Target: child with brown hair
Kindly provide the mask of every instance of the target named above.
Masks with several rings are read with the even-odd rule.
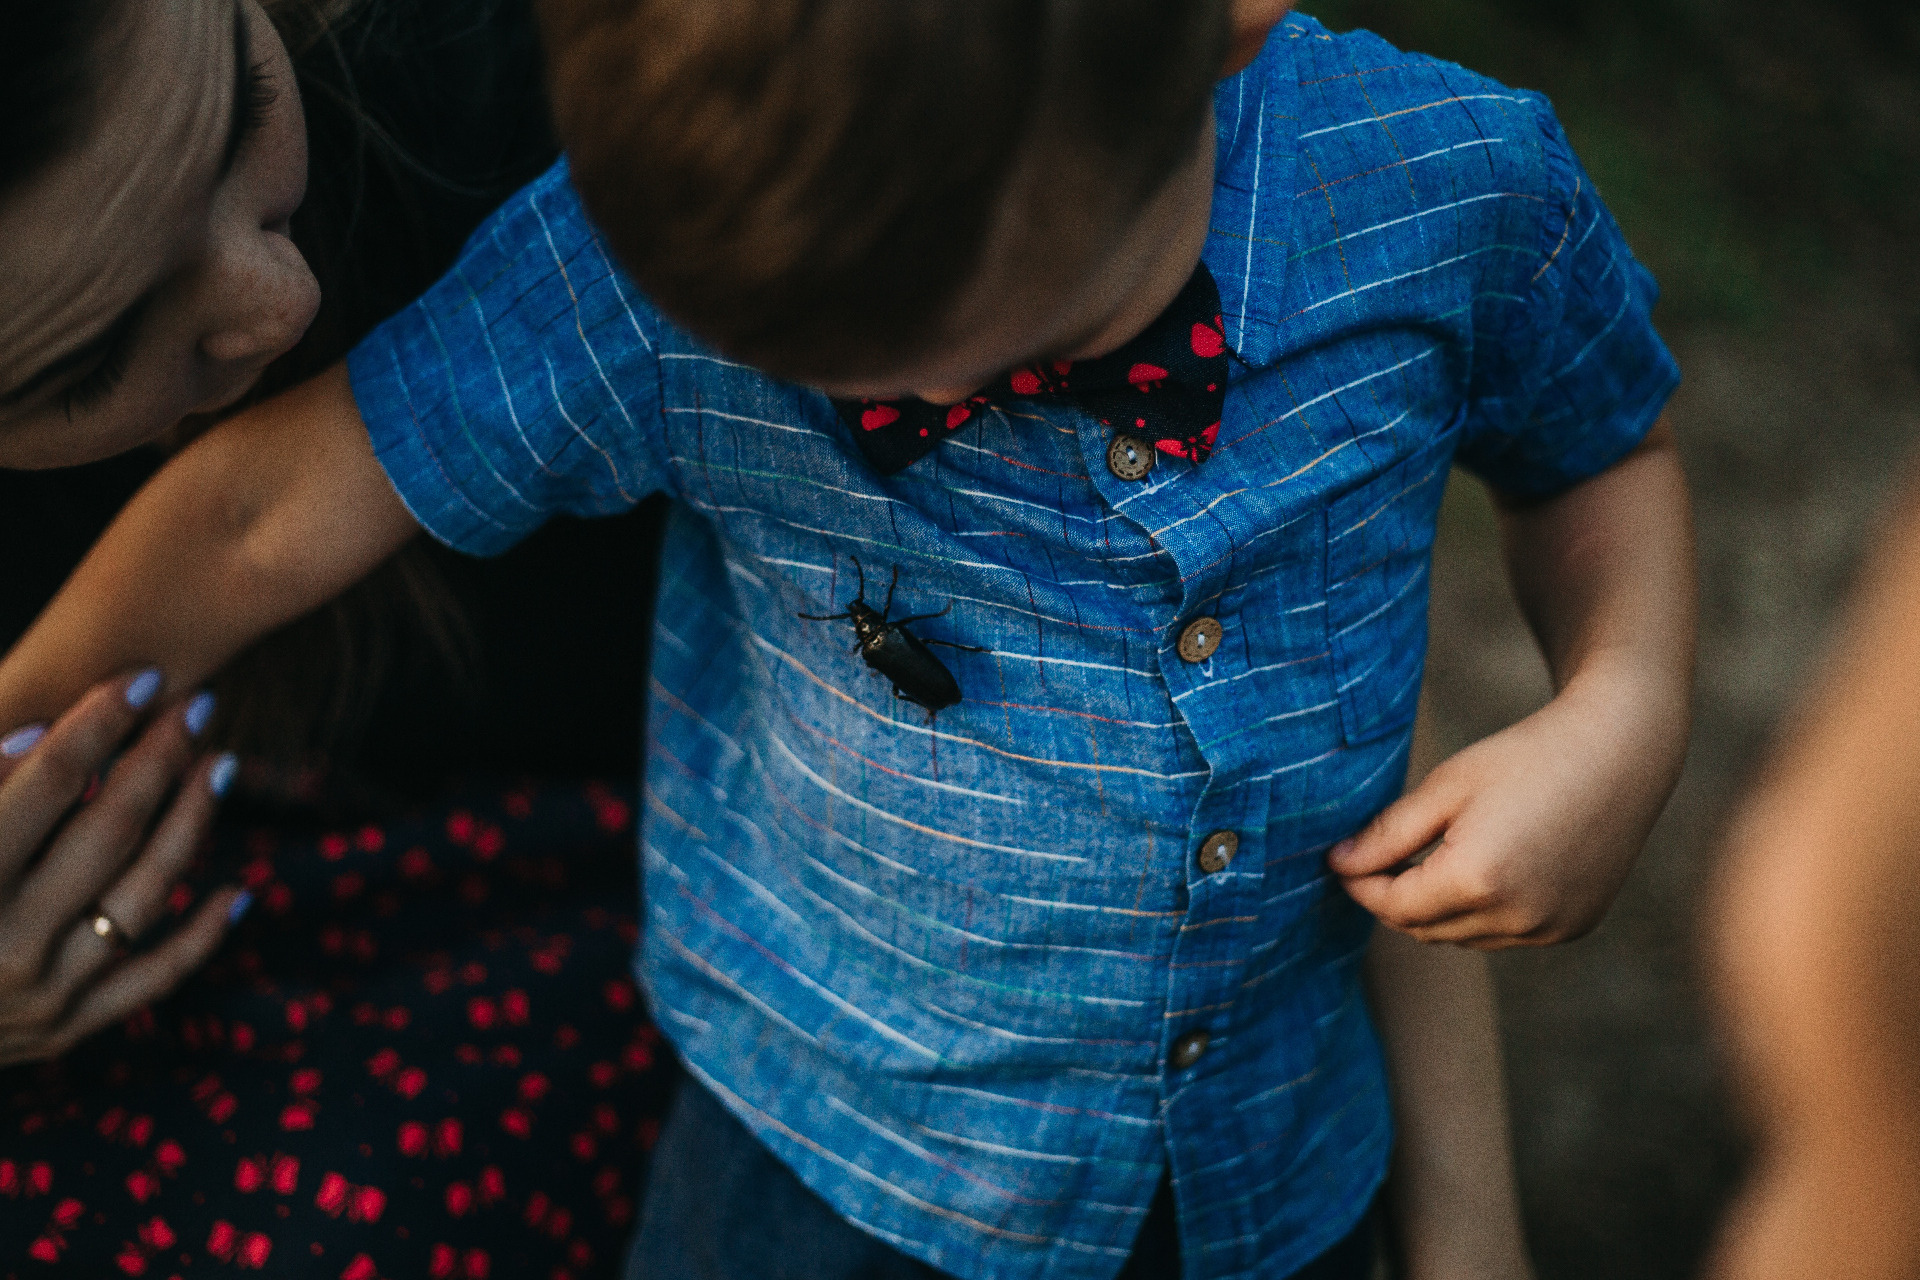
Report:
[[[345,367],[208,435],[155,481],[0,672],[0,724],[50,713],[96,672],[151,658],[182,682],[364,573],[419,525],[465,551],[500,551],[555,513],[607,514],[662,490],[674,498],[652,656],[642,981],[694,1079],[665,1135],[635,1264],[640,1275],[1196,1277],[1365,1274],[1365,1217],[1392,1138],[1382,1060],[1357,979],[1373,913],[1419,939],[1486,947],[1572,938],[1598,921],[1673,785],[1685,742],[1693,626],[1688,505],[1671,438],[1656,422],[1678,374],[1648,320],[1654,293],[1542,101],[1365,36],[1335,37],[1279,0],[552,0],[545,9],[557,122],[572,157],[501,209],[442,282],[361,345]],[[1428,556],[1443,482],[1457,459],[1500,495],[1513,577],[1559,690],[1544,710],[1448,761],[1399,801],[1423,663]]]

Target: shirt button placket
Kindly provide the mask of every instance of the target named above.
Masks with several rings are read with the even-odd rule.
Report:
[[[1192,619],[1181,631],[1175,643],[1176,652],[1185,664],[1196,665],[1209,661],[1219,649],[1224,634],[1222,624],[1213,616]],[[1205,875],[1212,875],[1226,868],[1238,850],[1238,835],[1230,830],[1219,830],[1206,837],[1196,855],[1199,870]],[[1204,1028],[1197,1028],[1184,1033],[1174,1040],[1168,1051],[1167,1066],[1172,1072],[1185,1072],[1196,1065],[1212,1043],[1212,1034]],[[1201,998],[1208,984],[1199,983],[1182,995]],[[1208,999],[1217,999],[1221,993],[1208,992]]]

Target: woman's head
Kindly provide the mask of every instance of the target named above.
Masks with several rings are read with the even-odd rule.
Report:
[[[319,305],[314,278],[287,235],[287,222],[305,193],[307,161],[304,123],[285,48],[256,0],[68,0],[58,3],[0,2],[0,259],[0,467],[52,467],[97,459],[151,440],[190,414],[218,409],[243,396],[266,365],[298,341]]]

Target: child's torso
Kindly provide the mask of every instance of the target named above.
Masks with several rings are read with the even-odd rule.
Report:
[[[1369,922],[1327,875],[1323,854],[1398,792],[1424,657],[1428,560],[1447,471],[1462,441],[1515,492],[1551,492],[1605,466],[1644,425],[1626,362],[1652,358],[1645,317],[1634,267],[1537,102],[1459,71],[1290,18],[1252,71],[1220,89],[1220,174],[1207,253],[1236,364],[1214,453],[1198,466],[1167,456],[1143,479],[1108,469],[1108,429],[1067,402],[1013,401],[982,415],[896,475],[875,472],[826,398],[721,360],[638,300],[610,263],[559,172],[499,220],[448,285],[355,362],[356,390],[385,402],[375,444],[422,521],[456,545],[496,549],[556,510],[597,515],[659,488],[674,494],[651,662],[644,972],[660,1018],[695,1073],[838,1210],[903,1238],[947,1270],[1092,1277],[1124,1253],[1170,1151],[1179,1184],[1218,1169],[1217,1194],[1182,1195],[1182,1229],[1215,1274],[1281,1274],[1339,1235],[1380,1174],[1388,1138],[1384,1087],[1356,976]],[[932,718],[867,667],[850,621],[803,619],[883,603],[897,568],[892,617],[939,613],[910,627],[957,682],[962,700]]]

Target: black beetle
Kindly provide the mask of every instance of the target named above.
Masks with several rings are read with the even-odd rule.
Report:
[[[869,669],[893,682],[894,697],[915,703],[928,711],[930,721],[937,712],[961,701],[961,693],[955,678],[927,646],[936,644],[965,651],[986,652],[981,648],[936,640],[923,640],[904,629],[909,624],[945,615],[952,606],[938,612],[890,621],[888,617],[900,570],[896,564],[884,606],[878,612],[865,602],[864,570],[857,558],[852,558],[861,581],[858,594],[843,613],[831,615],[797,614],[801,619],[818,621],[851,620],[858,640],[856,647]]]

